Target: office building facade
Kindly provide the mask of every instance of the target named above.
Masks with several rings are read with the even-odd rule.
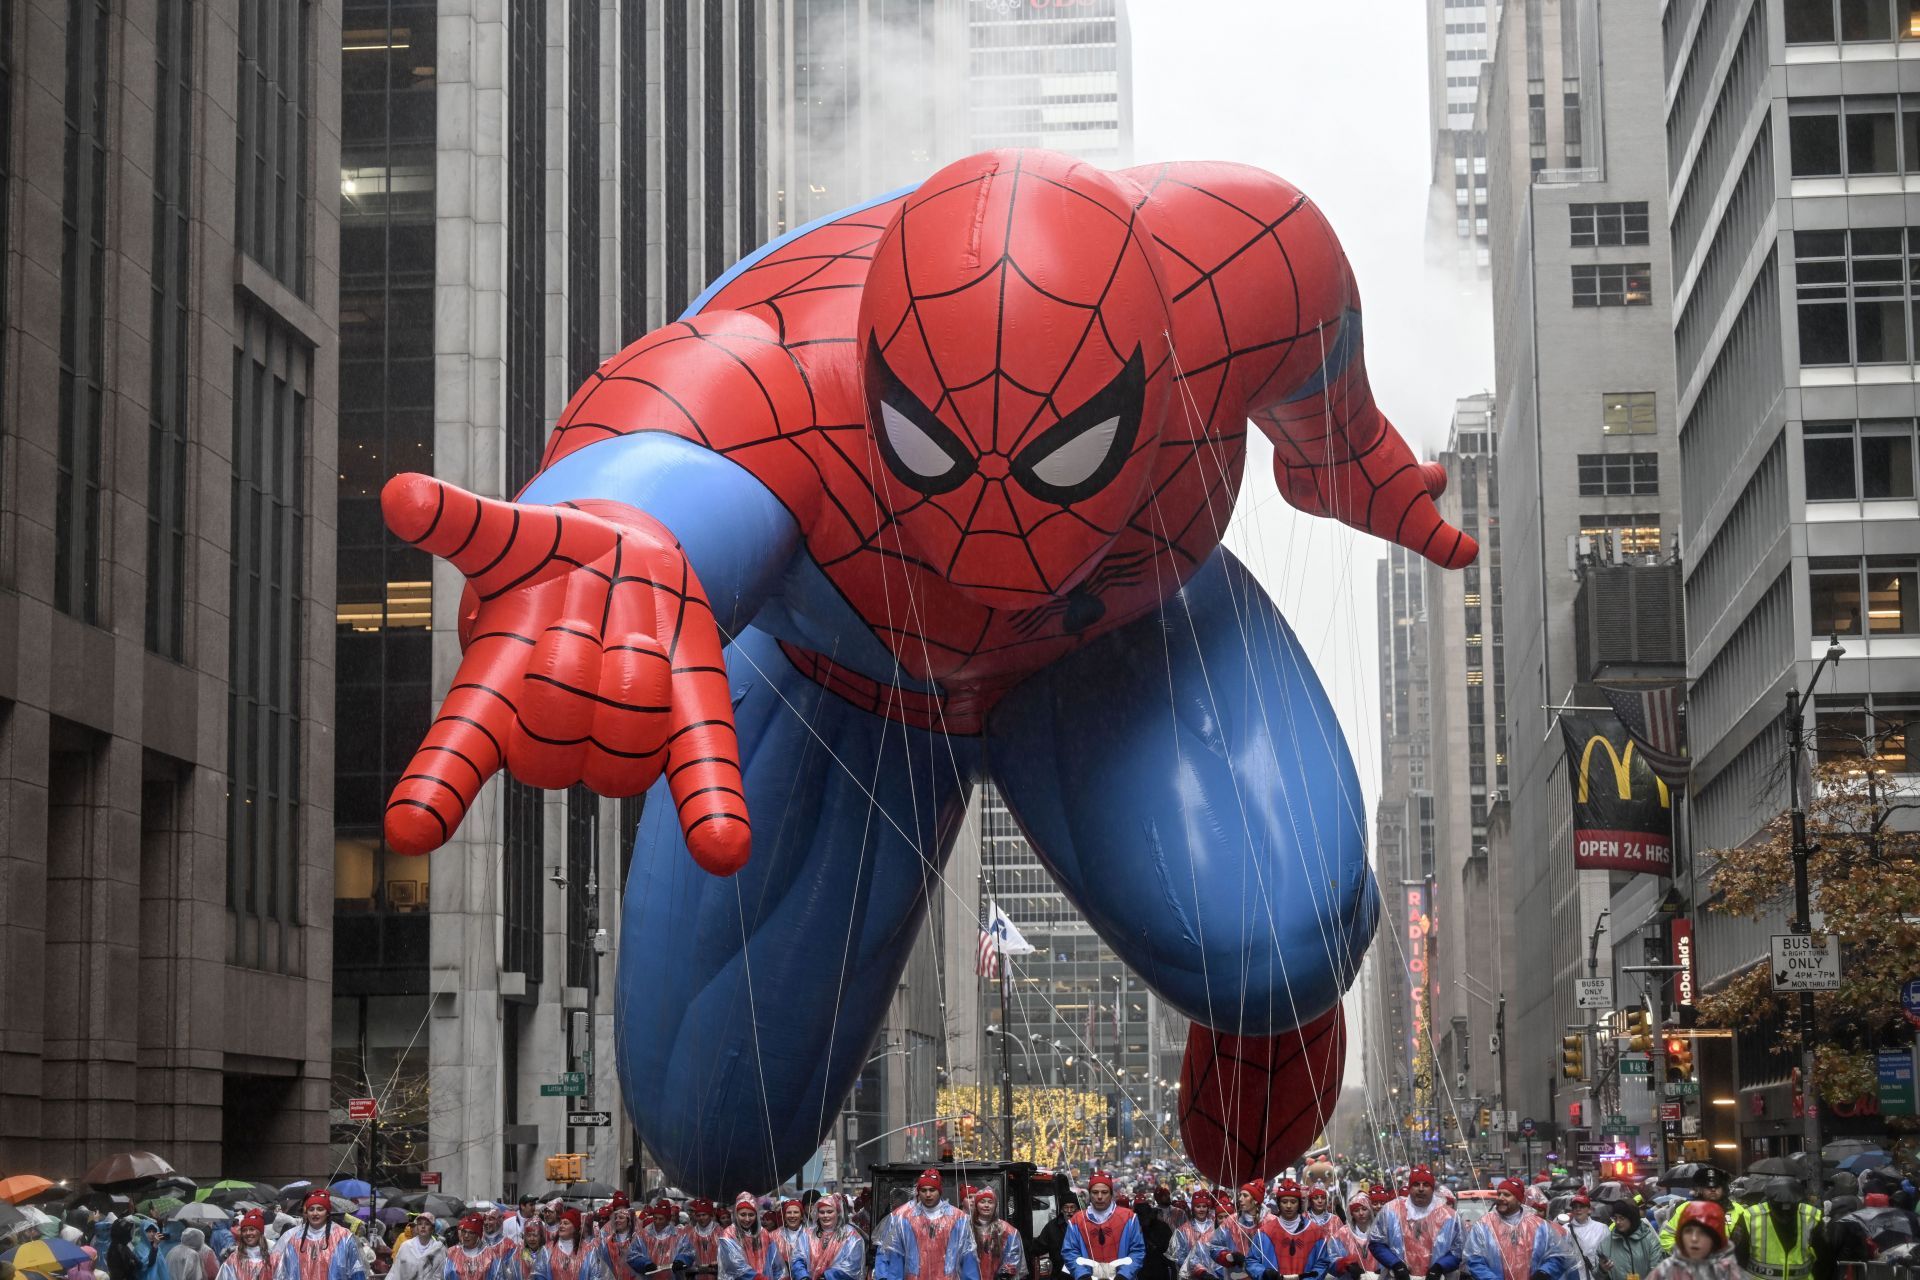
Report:
[[[0,217],[7,235],[0,295],[0,823],[0,927],[7,980],[0,994],[0,1164],[73,1178],[106,1153],[144,1146],[195,1172],[308,1170],[324,1159],[328,1102],[325,1014],[334,942],[325,898],[332,802],[333,676],[324,618],[331,609],[337,377],[335,212],[325,181],[339,154],[335,0],[75,0],[0,6]]]
[[[1491,53],[1499,22],[1500,0],[1426,0],[1429,126],[1431,145],[1431,176],[1429,245],[1462,271],[1484,278],[1489,266],[1486,120],[1480,109],[1482,73]]]
[[[1620,565],[1658,566],[1674,556],[1681,488],[1672,332],[1672,277],[1664,228],[1668,220],[1659,4],[1649,1],[1544,0],[1504,7],[1486,84],[1494,299],[1500,534],[1509,790],[1506,837],[1512,850],[1510,908],[1516,921],[1507,1016],[1509,1110],[1541,1120],[1544,1135],[1569,1125],[1586,1085],[1561,1081],[1558,1051],[1565,1026],[1575,1021],[1574,978],[1586,975],[1587,942],[1614,889],[1608,873],[1573,869],[1570,790],[1556,709],[1595,703],[1575,631],[1580,558],[1595,554]]]
[[[969,0],[966,7],[968,151],[1013,147],[1036,147],[1066,152],[1108,169],[1130,165],[1133,147],[1130,35],[1125,0]]]
[[[579,382],[605,357],[682,310],[709,280],[765,239],[771,219],[765,141],[773,108],[765,67],[780,13],[762,0],[712,0],[700,5],[547,0],[505,6],[373,0],[346,4],[339,32],[343,134],[338,177],[342,226],[342,426],[336,639],[339,670],[334,924],[339,935],[332,1023],[335,1095],[382,1098],[377,1164],[382,1178],[406,1181],[430,1169],[457,1195],[545,1185],[540,1156],[566,1150],[589,1153],[589,1175],[616,1184],[645,1177],[642,1156],[624,1122],[596,1133],[567,1125],[570,1107],[620,1112],[613,1068],[611,983],[627,857],[640,805],[493,781],[451,843],[428,858],[400,858],[381,842],[381,810],[458,667],[459,574],[392,539],[379,521],[379,487],[396,471],[423,470],[486,496],[511,497],[533,473],[551,425]],[[368,1134],[336,1112],[333,1140],[341,1156]],[[583,1097],[548,1096],[570,1070],[587,1076]]]
[[[1906,4],[1757,0],[1751,3],[1671,5],[1665,19],[1678,367],[1693,790],[1688,813],[1702,886],[1711,882],[1711,851],[1738,848],[1787,803],[1782,753],[1786,690],[1803,687],[1835,635],[1847,656],[1822,677],[1812,714],[1823,754],[1859,751],[1861,736],[1877,737],[1880,768],[1909,773],[1905,726],[1920,708],[1920,622],[1916,622],[1914,552],[1920,548],[1920,509],[1915,506],[1913,426],[1920,411],[1907,298],[1914,245],[1904,192],[1920,165],[1912,124],[1920,74],[1911,57],[1916,32]],[[1737,1087],[1737,1127],[1722,1138],[1750,1157],[1795,1149],[1801,1138],[1791,1067],[1756,1030],[1737,1035],[1725,1080]],[[1769,934],[1785,931],[1786,906],[1755,921],[1697,913],[1699,980],[1708,990],[1767,957]]]

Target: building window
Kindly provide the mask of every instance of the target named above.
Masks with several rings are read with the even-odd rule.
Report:
[[[1803,433],[1807,501],[1847,501],[1888,499],[1912,499],[1915,495],[1915,423],[1909,419],[1805,423]]]
[[[1920,772],[1920,752],[1907,752],[1908,726],[1920,720],[1920,693],[1874,693],[1865,695],[1819,695],[1815,701],[1816,751],[1822,763],[1871,759],[1877,768],[1897,773]]]
[[[544,439],[543,367],[545,359],[545,249],[543,216],[545,204],[545,90],[546,0],[526,0],[508,6],[508,247],[505,456],[507,492],[517,492],[537,471]]]
[[[176,660],[182,656],[185,605],[186,493],[188,427],[190,174],[192,127],[192,8],[190,0],[159,0],[156,9],[156,79],[151,292],[146,643],[151,651]]]
[[[599,159],[600,7],[596,0],[569,0],[569,98],[568,323],[569,392],[578,387],[597,369],[600,357],[599,317],[600,189]]]
[[[1575,265],[1571,268],[1573,303],[1574,307],[1606,307],[1651,305],[1651,266],[1647,263],[1623,264],[1604,263]]]
[[[543,795],[538,789],[508,778],[502,784],[503,889],[502,896],[503,946],[503,969],[525,975],[528,996],[534,996],[544,977],[544,917],[545,869],[543,865]]]
[[[1787,44],[1881,41],[1910,38],[1916,34],[1913,24],[1914,0],[1783,0],[1785,38]]]
[[[1898,227],[1795,232],[1796,284],[1801,365],[1908,363],[1910,338],[1909,311],[1913,298],[1909,270],[1920,265],[1920,252],[1909,258],[1906,246],[1908,232]],[[1913,232],[1916,247],[1920,247],[1920,229]]]
[[[55,605],[60,610],[90,622],[99,622],[99,590],[104,383],[103,324],[106,210],[107,68],[110,11],[106,0],[71,0],[68,10],[65,110],[65,192],[63,205],[61,368],[58,440],[55,547]]]
[[[1920,97],[1900,98],[1889,96],[1795,100],[1790,107],[1789,132],[1791,173],[1795,177],[1867,176],[1920,172]]]
[[[1920,633],[1920,563],[1911,555],[1858,557],[1816,557],[1809,559],[1809,589],[1812,634],[1818,639],[1833,635],[1860,635],[1864,632],[1876,635],[1908,635]]]
[[[1655,393],[1651,391],[1603,393],[1603,435],[1631,435],[1654,434],[1656,430]]]
[[[620,129],[620,332],[614,345],[624,347],[649,329],[647,299],[649,173],[647,167],[648,90],[647,75],[648,33],[644,8],[630,5],[618,8],[619,36],[621,44],[619,109]]]
[[[307,248],[311,182],[307,161],[309,136],[311,11],[307,0],[242,0],[239,6],[238,80],[236,183],[236,241],[239,248],[299,296],[308,293]]]
[[[1589,513],[1580,515],[1579,536],[1595,541],[1595,554],[1604,559],[1611,559],[1614,552],[1624,557],[1659,555],[1662,543],[1659,513],[1645,512],[1627,514]]]
[[[234,351],[231,513],[229,749],[229,905],[237,917],[233,963],[288,972],[294,959],[290,936],[299,920],[300,680],[304,598],[304,471],[311,372],[311,355],[260,312],[244,311],[241,346]]]
[[[1577,457],[1579,491],[1582,496],[1627,496],[1656,495],[1659,489],[1658,454],[1650,452],[1582,454]]]
[[[1569,206],[1572,247],[1601,247],[1647,245],[1649,241],[1649,207],[1647,202],[1613,202],[1592,204],[1573,204]]]

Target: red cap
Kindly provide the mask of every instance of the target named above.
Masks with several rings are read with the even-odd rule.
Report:
[[[1875,1208],[1889,1207],[1890,1199],[1887,1193],[1881,1192],[1873,1192],[1866,1195],[1863,1202],[1864,1207]]]
[[[1096,1186],[1104,1185],[1111,1191],[1114,1187],[1114,1181],[1112,1175],[1105,1171],[1096,1171],[1089,1177],[1088,1184],[1089,1190]]]
[[[1274,1198],[1278,1200],[1290,1197],[1299,1200],[1302,1196],[1302,1190],[1299,1184],[1291,1179],[1284,1179],[1274,1191]]]
[[[1591,1200],[1588,1194],[1584,1190],[1575,1192],[1570,1199],[1570,1203],[1574,1205],[1591,1205]]]
[[[942,1180],[940,1175],[936,1170],[926,1169],[916,1180],[916,1190],[926,1187],[931,1186],[937,1189],[942,1186]]]
[[[976,1202],[983,1199],[997,1203],[997,1194],[992,1186],[984,1186],[976,1189],[970,1188]]]
[[[323,1189],[310,1192],[304,1199],[302,1205],[303,1211],[317,1204],[326,1208],[331,1212],[332,1206],[332,1198],[329,1192]]]
[[[715,1205],[712,1200],[704,1198],[696,1198],[689,1203],[689,1212],[695,1215],[705,1215],[710,1217],[715,1214]]]
[[[583,1219],[579,1209],[569,1207],[562,1210],[558,1216],[561,1221],[571,1223],[574,1229],[576,1240],[580,1239]]]
[[[1316,1184],[1308,1190],[1308,1195],[1309,1199],[1327,1199],[1329,1195],[1328,1189],[1323,1185]]]
[[[1687,1225],[1696,1224],[1706,1229],[1714,1236],[1716,1248],[1724,1247],[1726,1240],[1726,1224],[1724,1208],[1716,1202],[1695,1200],[1684,1203],[1677,1215],[1674,1229],[1676,1236]]]
[[[1172,1193],[1166,1186],[1155,1186],[1153,1190],[1153,1200],[1159,1204],[1166,1205],[1173,1203]]]
[[[1381,1184],[1373,1184],[1369,1189],[1369,1196],[1376,1202],[1382,1202],[1390,1198],[1387,1188]]]
[[[458,1229],[462,1231],[471,1231],[477,1234],[484,1234],[485,1222],[483,1215],[476,1213],[469,1213],[459,1220]]]
[[[631,1207],[631,1202],[624,1192],[617,1191],[605,1207],[615,1209],[623,1207]]]
[[[1495,1192],[1505,1192],[1512,1195],[1516,1199],[1524,1203],[1526,1199],[1527,1185],[1518,1178],[1509,1177],[1496,1184]]]
[[[961,1199],[964,1201],[972,1198],[976,1196],[978,1189],[971,1184],[963,1184],[961,1192]]]
[[[1255,1179],[1246,1183],[1240,1188],[1241,1192],[1252,1196],[1257,1202],[1264,1200],[1266,1192],[1266,1185],[1263,1179]]]
[[[738,1193],[733,1203],[734,1210],[744,1206],[757,1210],[758,1206],[755,1197],[749,1192],[743,1191]]]
[[[257,1208],[248,1210],[244,1213],[236,1224],[236,1228],[251,1227],[264,1230],[266,1220],[263,1211]]]
[[[1368,1192],[1364,1191],[1357,1191],[1349,1197],[1348,1204],[1350,1206],[1361,1203],[1365,1203],[1372,1208],[1372,1201]]]
[[[1411,1170],[1407,1178],[1407,1186],[1425,1185],[1431,1187],[1435,1185],[1435,1177],[1429,1168],[1425,1166],[1417,1166]]]

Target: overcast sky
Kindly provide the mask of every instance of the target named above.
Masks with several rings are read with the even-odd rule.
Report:
[[[1367,365],[1378,402],[1424,459],[1443,445],[1454,399],[1491,387],[1491,321],[1485,293],[1429,262],[1425,241],[1430,137],[1426,100],[1424,7],[1419,0],[1130,0],[1137,161],[1222,158],[1261,166],[1294,182],[1325,210],[1353,263],[1366,310]],[[1293,626],[1334,699],[1370,806],[1378,787],[1377,651],[1374,592],[1381,542],[1343,526],[1293,512],[1274,492],[1270,455],[1255,441],[1229,542],[1259,575]]]

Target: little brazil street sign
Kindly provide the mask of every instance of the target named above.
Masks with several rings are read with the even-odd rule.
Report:
[[[1836,991],[1840,986],[1841,970],[1838,939],[1830,935],[1823,945],[1816,944],[1810,936],[1799,934],[1772,935],[1771,957],[1774,992]]]
[[[585,1076],[583,1072],[562,1072],[560,1082],[553,1084],[541,1084],[540,1089],[540,1096],[547,1097],[561,1096],[574,1097],[585,1096]]]

